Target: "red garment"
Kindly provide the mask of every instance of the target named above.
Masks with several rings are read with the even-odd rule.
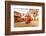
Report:
[[[26,16],[25,21],[26,23],[30,23],[31,21],[31,17],[30,16]]]
[[[20,17],[17,19],[20,23],[22,20],[22,18]]]

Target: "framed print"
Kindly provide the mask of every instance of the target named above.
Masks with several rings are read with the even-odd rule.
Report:
[[[34,2],[26,2],[14,1],[5,1],[5,34],[8,35],[12,35],[23,34],[27,34],[40,33],[44,33],[45,31],[45,6],[44,5],[46,4],[42,3],[40,3],[36,2],[38,3]]]

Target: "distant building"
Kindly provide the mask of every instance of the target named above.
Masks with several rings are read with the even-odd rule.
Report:
[[[22,21],[21,14],[21,13],[14,11],[14,22],[21,22]]]
[[[14,16],[21,16],[21,13],[14,11]]]

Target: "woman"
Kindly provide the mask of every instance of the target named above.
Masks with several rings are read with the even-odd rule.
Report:
[[[31,16],[27,15],[25,18],[25,20],[26,24],[30,23],[32,19],[31,20]]]

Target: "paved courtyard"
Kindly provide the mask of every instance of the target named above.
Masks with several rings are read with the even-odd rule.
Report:
[[[28,24],[27,24],[24,22],[18,22],[14,24],[14,27],[33,27],[38,26],[38,21],[32,21]]]

